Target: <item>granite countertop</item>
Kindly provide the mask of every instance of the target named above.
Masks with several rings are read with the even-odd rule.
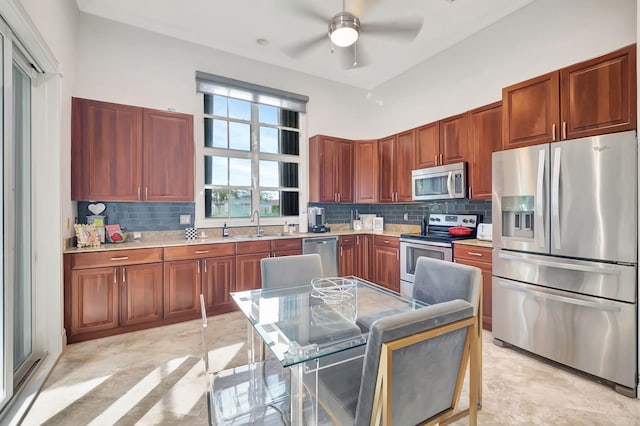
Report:
[[[479,247],[492,248],[492,241],[488,241],[475,239],[466,239],[462,240],[458,240],[454,241],[454,244],[467,245]]]
[[[221,234],[221,229],[207,229],[199,230],[199,233],[204,231],[207,237],[193,240],[185,240],[183,230],[173,231],[143,232],[140,240],[131,241],[131,234],[126,242],[120,243],[106,243],[96,247],[70,247],[70,240],[65,243],[64,253],[79,253],[134,249],[171,247],[193,245],[229,243],[278,239],[321,237],[366,234],[399,237],[401,233],[416,232],[414,228],[420,228],[412,225],[401,225],[391,226],[383,231],[358,230],[348,230],[348,225],[331,225],[333,231],[324,233],[303,233],[281,234],[282,227],[265,227],[263,237],[250,237],[256,228],[230,228],[230,237],[212,236]]]

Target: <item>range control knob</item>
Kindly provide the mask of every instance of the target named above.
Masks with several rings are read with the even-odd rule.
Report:
[[[440,218],[435,218],[435,221],[440,222],[441,221]]]
[[[466,223],[471,222],[469,220],[465,219],[462,220],[463,223]]]
[[[432,217],[431,219],[430,217],[430,221],[432,222],[436,220],[436,219]]]
[[[469,222],[473,224],[474,222],[475,224],[475,220],[473,219],[469,219]]]

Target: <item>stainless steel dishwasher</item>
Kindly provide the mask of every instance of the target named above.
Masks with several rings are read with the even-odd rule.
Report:
[[[323,272],[325,277],[333,277],[338,276],[338,267],[337,246],[338,236],[333,236],[329,237],[319,237],[303,238],[303,254],[307,254],[318,253],[321,257]]]

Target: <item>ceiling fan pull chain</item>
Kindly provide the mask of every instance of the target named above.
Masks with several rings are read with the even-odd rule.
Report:
[[[353,67],[357,67],[358,63],[357,62],[357,43],[358,42],[354,43],[354,58]]]

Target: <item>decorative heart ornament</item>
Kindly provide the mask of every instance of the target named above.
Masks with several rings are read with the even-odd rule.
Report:
[[[101,203],[97,203],[95,204],[91,204],[88,206],[88,210],[95,215],[100,215],[106,208],[105,204]]]

